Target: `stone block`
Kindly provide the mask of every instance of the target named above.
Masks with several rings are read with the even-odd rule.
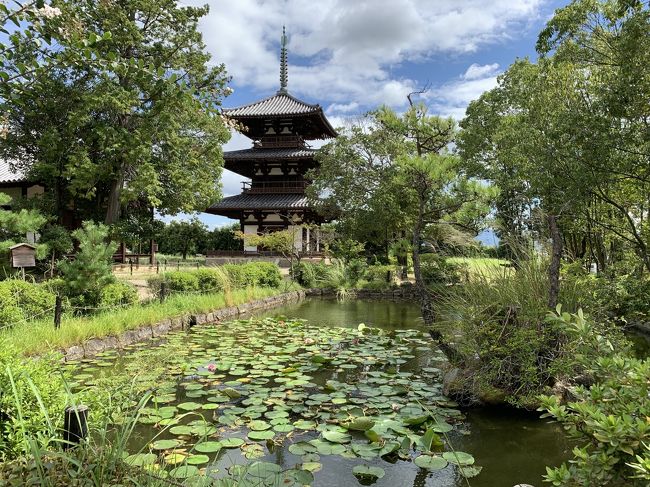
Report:
[[[169,320],[167,320],[157,324],[152,325],[151,329],[153,337],[157,337],[162,336],[168,333],[172,330],[171,324]]]
[[[100,339],[94,338],[83,343],[84,355],[87,356],[92,356],[105,350],[106,348],[104,341]]]
[[[64,351],[64,361],[70,361],[77,360],[83,358],[85,354],[84,349],[80,346],[72,346]]]

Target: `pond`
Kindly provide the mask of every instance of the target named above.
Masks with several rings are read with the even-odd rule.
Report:
[[[569,458],[571,446],[558,425],[538,419],[537,415],[506,409],[474,409],[463,411],[441,394],[440,367],[445,360],[422,331],[417,306],[406,302],[380,301],[344,301],[311,299],[258,315],[251,322],[237,321],[215,327],[197,327],[188,333],[172,333],[159,346],[123,354],[109,351],[96,359],[73,364],[78,387],[96,387],[107,376],[131,373],[134,363],[161,360],[157,352],[169,350],[164,367],[176,379],[155,385],[152,404],[144,409],[128,448],[134,464],[166,463],[174,477],[181,480],[203,469],[216,479],[235,474],[245,479],[240,485],[302,485],[308,481],[317,487],[346,487],[351,485],[460,487],[509,486],[525,482],[539,487],[546,465],[556,465]],[[237,466],[257,462],[252,470],[239,471]]]

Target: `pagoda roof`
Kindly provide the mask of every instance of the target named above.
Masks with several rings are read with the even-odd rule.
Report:
[[[223,154],[225,160],[259,160],[263,159],[267,160],[280,159],[291,159],[312,158],[317,151],[316,149],[304,148],[250,148],[250,149],[227,151]]]
[[[253,137],[263,135],[262,129],[264,120],[276,118],[297,118],[308,121],[301,134],[305,138],[312,139],[335,138],[337,133],[325,116],[322,107],[317,104],[310,104],[298,99],[282,88],[272,96],[238,107],[223,109],[224,115],[241,123],[244,127],[243,133]]]
[[[239,195],[224,198],[219,202],[209,207],[206,211],[208,213],[227,216],[238,216],[238,211],[253,210],[298,210],[311,208],[305,194],[248,194],[244,193]]]
[[[296,98],[287,92],[279,91],[276,94],[258,101],[239,107],[224,109],[224,113],[233,118],[246,117],[265,117],[274,116],[303,115],[315,113],[322,111],[320,105],[307,103]]]

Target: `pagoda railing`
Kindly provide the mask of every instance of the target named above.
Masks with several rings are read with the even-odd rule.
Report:
[[[242,182],[242,192],[252,194],[286,193],[304,193],[307,183],[306,181],[257,181],[253,182]]]
[[[293,135],[279,135],[277,136],[263,136],[260,140],[256,141],[254,145],[261,148],[302,148],[306,147],[305,141],[302,137]]]

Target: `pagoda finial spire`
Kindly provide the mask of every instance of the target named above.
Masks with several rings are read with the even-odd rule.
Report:
[[[281,55],[280,78],[280,93],[287,93],[288,76],[287,55],[287,39],[285,26],[283,26],[281,41]]]

